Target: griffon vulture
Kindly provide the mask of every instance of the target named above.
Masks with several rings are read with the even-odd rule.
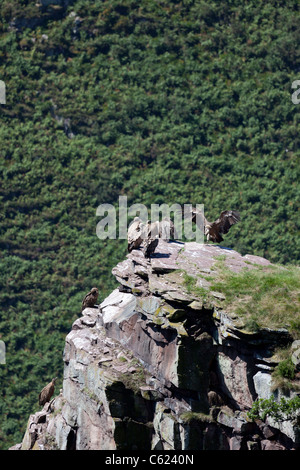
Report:
[[[39,395],[39,405],[45,405],[45,403],[49,402],[54,392],[55,386],[55,382],[57,379],[58,378],[53,378],[51,382],[46,386],[43,388]]]
[[[128,242],[128,252],[130,252],[134,249],[138,249],[142,243],[144,234],[145,226],[141,219],[139,217],[135,217],[128,229],[128,236],[127,234]]]
[[[95,287],[93,287],[89,293],[85,296],[82,302],[82,307],[81,311],[82,311],[86,308],[90,307],[94,307],[97,301],[98,296],[99,292],[97,288]]]
[[[192,221],[196,223],[196,216],[200,217],[200,221],[203,223],[204,233],[206,236],[208,241],[210,240],[216,243],[219,243],[223,241],[222,235],[228,233],[229,229],[240,220],[240,213],[235,210],[228,210],[222,211],[218,219],[213,222],[209,222],[205,217],[203,213],[195,208],[192,208],[192,211],[188,215],[192,215]]]

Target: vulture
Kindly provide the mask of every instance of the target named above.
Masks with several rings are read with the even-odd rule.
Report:
[[[188,215],[192,215],[192,221],[196,223],[196,216],[202,217],[204,232],[207,238],[207,241],[212,241],[216,243],[219,243],[223,241],[222,234],[227,234],[232,225],[236,224],[240,219],[240,213],[235,210],[228,210],[222,211],[218,219],[213,222],[209,222],[204,216],[203,212],[199,211],[195,208],[192,208],[192,211]]]
[[[54,392],[55,386],[55,382],[57,379],[58,378],[53,378],[51,382],[46,386],[43,388],[39,395],[39,405],[43,406],[44,405],[48,402],[49,402]]]
[[[159,238],[161,238],[167,241],[171,239],[177,239],[177,236],[174,224],[170,218],[165,217],[160,223],[159,221]]]
[[[134,249],[138,249],[142,244],[144,240],[150,240],[150,237],[154,241],[156,237],[166,240],[172,239],[176,238],[176,233],[175,228],[173,223],[170,219],[166,217],[160,222],[150,223],[149,219],[145,225],[139,217],[135,217],[128,229],[128,245],[127,245],[129,253]],[[157,245],[158,241],[153,244]]]
[[[127,234],[128,242],[128,252],[130,252],[134,249],[138,249],[142,243],[143,239],[144,232],[145,226],[142,221],[139,217],[135,217],[128,229],[128,236]]]
[[[143,241],[143,253],[145,257],[146,258],[150,258],[152,253],[154,253],[155,250],[158,244],[159,238],[159,222],[155,222],[151,224],[149,220],[145,228],[145,237]]]
[[[159,241],[159,238],[157,234],[154,239],[150,237],[145,239],[143,249],[143,251],[145,258],[150,258],[152,253],[154,253]]]
[[[98,296],[99,292],[97,288],[95,287],[93,287],[84,298],[82,302],[82,307],[81,311],[82,311],[86,308],[90,307],[94,307],[97,301]]]
[[[128,229],[128,236],[127,234],[128,243],[127,247],[129,252],[135,249],[138,249],[142,245],[143,252],[145,257],[149,258],[154,251],[158,244],[159,238],[166,240],[172,239],[176,238],[176,234],[175,229],[173,222],[169,218],[165,218],[160,222],[157,221],[152,223],[148,220],[145,225],[139,217],[135,217],[133,221],[130,225]]]

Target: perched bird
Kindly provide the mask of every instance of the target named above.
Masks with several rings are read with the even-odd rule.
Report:
[[[53,378],[51,382],[46,386],[43,388],[39,395],[39,405],[45,405],[45,403],[49,402],[54,392],[55,386],[55,382],[57,379],[58,378]]]
[[[149,220],[145,228],[145,237],[143,241],[143,253],[145,257],[146,258],[150,258],[151,254],[154,253],[155,250],[158,244],[159,238],[159,223],[155,222],[151,224]]]
[[[98,296],[99,292],[97,288],[95,287],[93,287],[89,293],[85,296],[82,302],[82,307],[81,311],[82,311],[86,308],[90,307],[94,307],[97,301]]]
[[[151,254],[153,254],[158,244],[159,238],[157,234],[155,237],[156,238],[147,238],[144,242],[143,251],[145,258],[150,258],[151,256]]]
[[[213,222],[209,222],[205,217],[203,213],[195,208],[191,208],[193,209],[187,215],[192,217],[192,221],[196,223],[197,217],[203,225],[204,231],[208,241],[210,240],[214,242],[219,243],[223,241],[222,235],[228,233],[229,229],[240,220],[240,213],[235,210],[228,210],[221,212],[220,217]]]
[[[238,211],[234,210],[227,210],[222,212],[217,220],[213,222],[208,222],[206,219],[205,228],[205,233],[208,241],[210,240],[214,242],[220,243],[223,239],[222,234],[227,234],[232,225],[236,224],[240,219],[240,215]]]
[[[170,218],[166,217],[160,222],[159,223],[159,238],[161,238],[168,241],[168,240],[177,238],[177,236],[174,224]]]
[[[128,229],[128,233],[127,237],[128,241],[128,252],[130,252],[134,249],[138,249],[142,243],[143,241],[144,230],[145,226],[142,221],[139,217],[135,217]]]
[[[152,223],[148,220],[145,225],[139,217],[135,217],[133,221],[130,225],[128,229],[128,233],[127,237],[128,241],[128,252],[130,252],[134,249],[138,249],[142,244],[143,252],[146,258],[149,258],[151,254],[155,251],[155,249],[158,244],[158,239],[161,238],[167,240],[171,239],[176,238],[176,234],[175,229],[173,222],[169,218],[165,218],[160,222],[157,221]]]

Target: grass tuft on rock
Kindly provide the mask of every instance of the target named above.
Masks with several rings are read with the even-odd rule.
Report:
[[[245,269],[238,273],[233,272],[223,263],[218,262],[218,275],[216,280],[212,282],[210,289],[216,291],[223,293],[225,297],[224,307],[229,314],[231,312],[245,319],[245,325],[250,329],[258,329],[263,327],[270,328],[287,328],[295,338],[300,338],[300,268],[296,266],[291,266],[285,267],[278,265],[273,265],[265,267],[255,267],[251,269]]]

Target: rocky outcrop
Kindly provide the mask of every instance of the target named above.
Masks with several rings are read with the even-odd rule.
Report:
[[[253,269],[270,264],[266,259],[250,255],[242,256],[237,252],[217,246],[192,243],[167,242],[160,240],[153,258],[147,261],[139,250],[134,250],[112,270],[120,285],[102,303],[99,309],[87,308],[73,324],[71,332],[67,335],[64,353],[64,379],[62,392],[39,412],[29,418],[28,426],[22,444],[18,446],[24,449],[84,449],[169,450],[174,449],[209,450],[282,450],[299,448],[298,428],[289,422],[251,421],[246,414],[256,398],[268,398],[273,394],[279,397],[281,392],[273,389],[271,372],[276,364],[275,347],[293,342],[287,329],[272,330],[265,328],[255,332],[248,332],[238,316],[229,313],[223,308],[224,295],[213,291],[206,295],[213,279],[218,273],[214,266],[220,255],[230,269],[238,273],[242,268]],[[294,361],[298,360],[299,348],[294,347]]]

